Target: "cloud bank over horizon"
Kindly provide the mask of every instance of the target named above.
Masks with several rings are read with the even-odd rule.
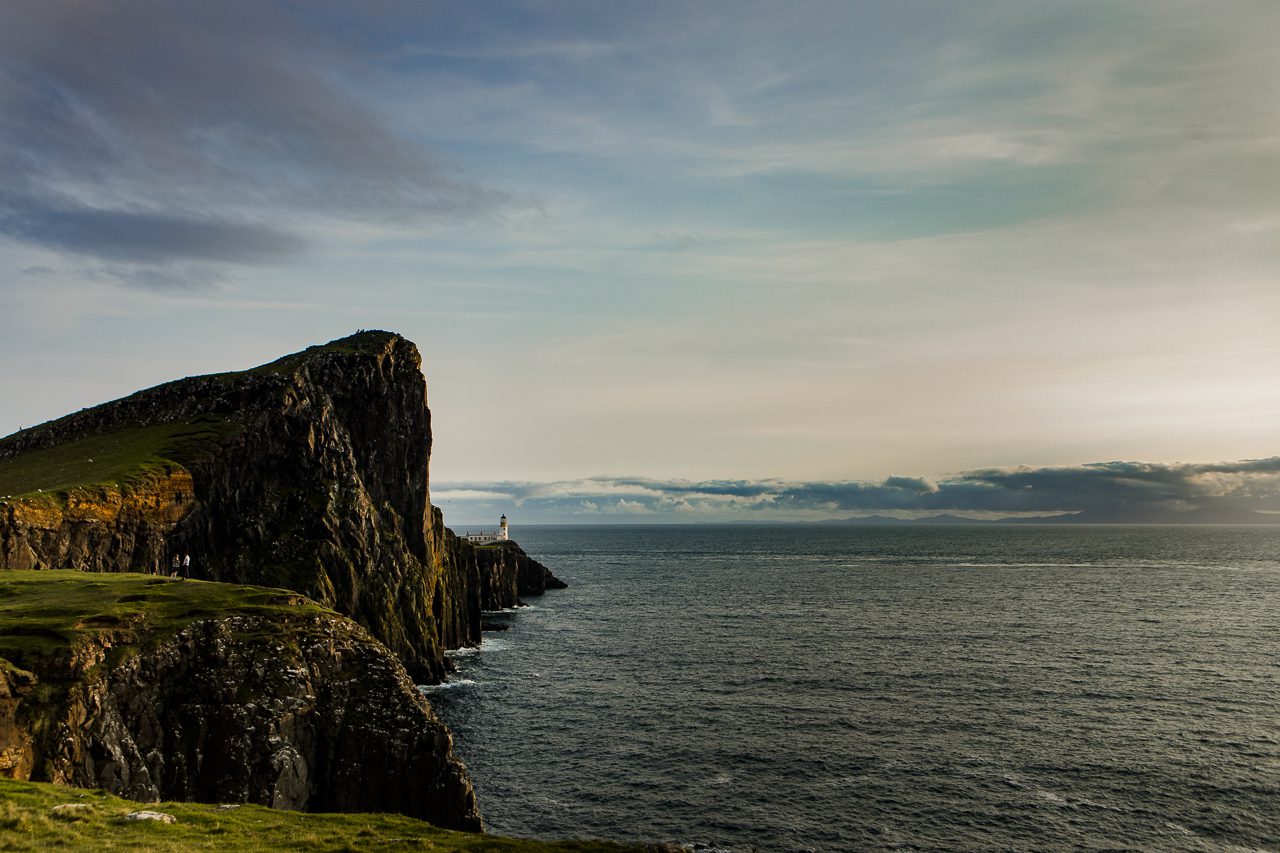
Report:
[[[560,482],[451,482],[434,484],[431,500],[445,509],[447,521],[481,524],[503,512],[519,516],[525,523],[588,522],[668,522],[778,520],[827,520],[875,514],[907,519],[939,514],[957,514],[977,519],[1081,513],[1100,518],[1150,511],[1177,513],[1208,509],[1280,513],[1280,457],[1223,463],[1169,464],[1118,461],[1049,468],[1020,467],[969,471],[937,479],[892,476],[877,482],[842,481],[724,480],[698,481],[602,476]]]

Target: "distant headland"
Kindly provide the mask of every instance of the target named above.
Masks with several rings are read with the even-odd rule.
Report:
[[[0,777],[72,783],[134,798],[250,803],[315,811],[397,811],[450,827],[479,830],[480,814],[465,769],[453,755],[451,736],[413,684],[441,681],[450,667],[444,650],[480,643],[483,611],[508,608],[564,584],[507,536],[475,544],[450,532],[429,496],[430,417],[419,352],[413,343],[388,331],[365,331],[244,371],[179,379],[0,439],[0,581],[4,590],[0,643]]]

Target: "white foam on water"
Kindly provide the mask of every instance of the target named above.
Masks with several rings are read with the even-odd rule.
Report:
[[[479,683],[472,679],[464,679],[453,680],[433,685],[418,685],[419,690],[425,694],[441,692],[452,689],[465,686],[471,686]]]
[[[1057,805],[1071,807],[1071,804],[1063,797],[1051,791],[1037,788],[1034,793],[1041,798]]]

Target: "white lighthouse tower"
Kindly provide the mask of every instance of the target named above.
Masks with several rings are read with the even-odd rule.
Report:
[[[475,545],[492,545],[500,542],[509,541],[509,526],[507,517],[503,514],[500,519],[498,531],[491,530],[465,533],[462,538]]]

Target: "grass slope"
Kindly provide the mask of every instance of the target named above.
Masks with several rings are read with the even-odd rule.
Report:
[[[386,814],[316,814],[282,811],[249,804],[223,810],[211,804],[187,803],[136,804],[97,790],[85,790],[49,784],[0,780],[0,851],[44,851],[52,849],[107,851],[182,851],[189,850],[246,851],[346,851],[385,850],[464,851],[483,853],[615,853],[641,849],[597,841],[544,842],[448,831],[408,817]],[[143,809],[173,815],[177,822],[123,821],[124,815]],[[72,815],[54,815],[53,808],[65,804],[84,805]]]
[[[89,436],[52,447],[27,452],[13,458],[0,460],[0,496],[20,497],[43,493],[51,496],[71,489],[115,485],[128,488],[139,486],[151,476],[169,472],[213,444],[234,428],[226,422],[213,416],[202,416],[187,422],[140,427]]]
[[[107,434],[93,435],[0,461],[0,497],[30,497],[43,493],[48,496],[74,489],[116,485],[128,488],[140,485],[152,474],[168,472],[174,466],[185,466],[192,456],[209,452],[218,440],[235,429],[235,425],[216,417],[204,414],[188,422],[128,428]],[[396,335],[390,332],[369,330],[285,356],[272,362],[246,371],[216,374],[204,378],[228,379],[255,374],[287,374],[318,354],[365,355],[381,352]],[[27,435],[45,424],[18,433]]]
[[[305,616],[332,612],[289,590],[198,581],[177,581],[136,573],[88,573],[72,570],[0,571],[0,657],[28,670],[35,667],[39,658],[63,655],[79,637],[109,632],[118,637],[124,630],[135,642],[117,643],[112,651],[112,661],[142,644],[159,643],[197,619],[213,616],[248,615],[270,617],[281,629]]]

